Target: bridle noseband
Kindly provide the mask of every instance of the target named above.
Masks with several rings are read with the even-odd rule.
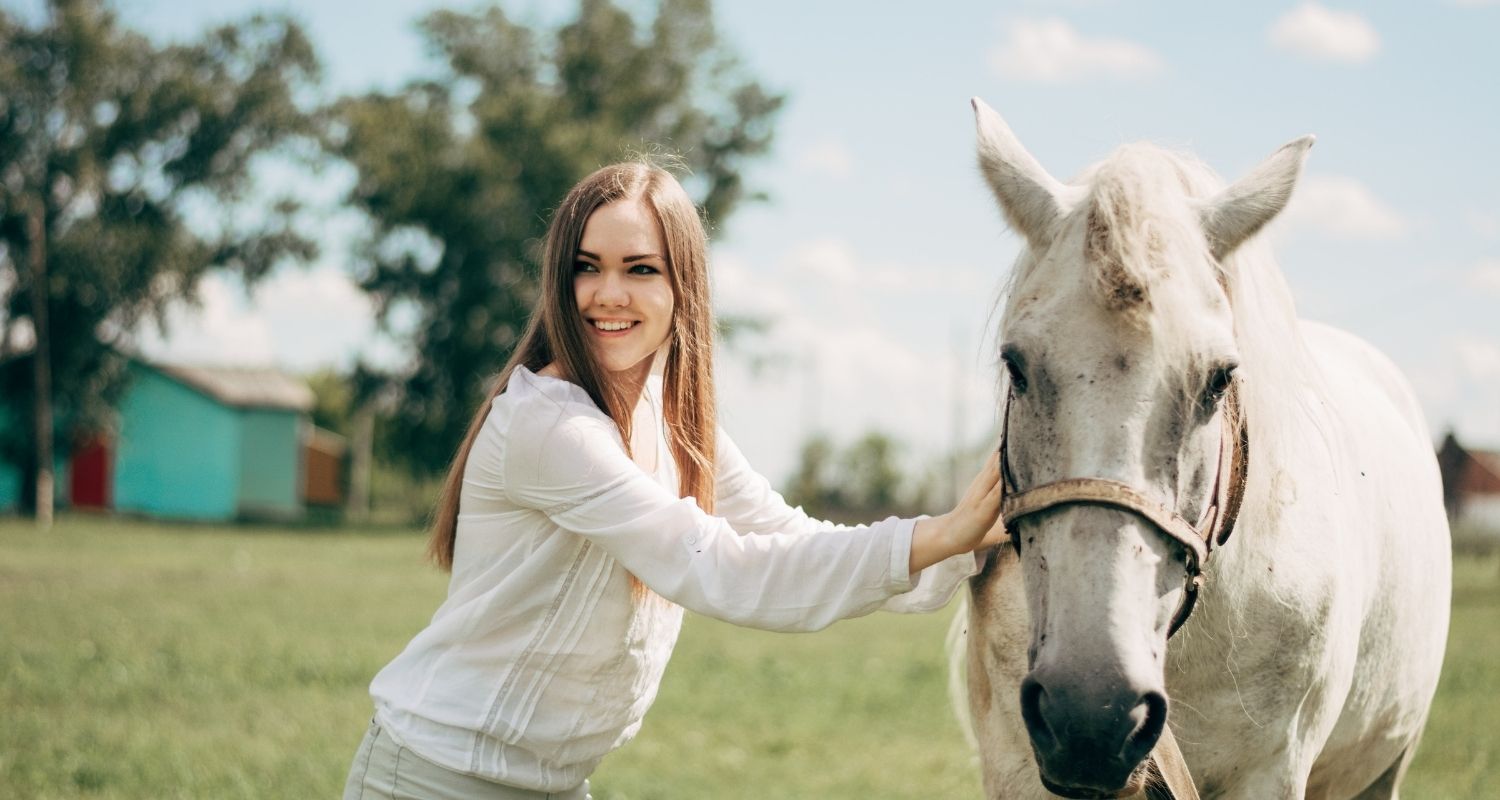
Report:
[[[1204,582],[1203,569],[1214,547],[1224,544],[1233,532],[1243,498],[1248,460],[1248,429],[1238,403],[1238,383],[1232,383],[1224,397],[1218,467],[1209,501],[1196,525],[1188,522],[1177,511],[1151,499],[1125,483],[1101,478],[1068,478],[1018,492],[1008,460],[1008,423],[1015,392],[1007,393],[1000,448],[1002,516],[1015,551],[1020,554],[1021,544],[1016,524],[1020,519],[1065,505],[1100,505],[1125,510],[1146,520],[1187,549],[1185,594],[1172,620],[1168,634],[1169,639],[1188,619],[1197,601],[1198,590]]]

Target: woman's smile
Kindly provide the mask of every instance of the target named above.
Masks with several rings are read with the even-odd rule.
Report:
[[[640,323],[635,320],[616,320],[590,319],[591,327],[595,333],[603,337],[612,338],[622,336],[634,330]]]

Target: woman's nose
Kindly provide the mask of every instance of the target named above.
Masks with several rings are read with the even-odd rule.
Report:
[[[608,306],[624,306],[629,304],[629,294],[621,277],[606,272],[598,283],[594,298],[594,304]]]

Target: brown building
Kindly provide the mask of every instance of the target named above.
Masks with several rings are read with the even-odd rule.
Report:
[[[1449,432],[1436,453],[1443,482],[1444,502],[1452,524],[1469,526],[1500,534],[1500,452],[1465,447],[1458,442],[1454,434]]]

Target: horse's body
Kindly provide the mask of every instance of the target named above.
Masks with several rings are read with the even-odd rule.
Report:
[[[1071,185],[1051,182],[993,113],[979,103],[982,165],[1008,218],[1030,245],[1018,263],[1000,332],[1010,373],[1007,454],[1021,487],[1072,477],[1108,478],[1134,487],[1195,520],[1216,477],[1219,395],[1202,387],[1206,375],[1234,376],[1249,431],[1248,480],[1234,533],[1207,564],[1195,613],[1167,647],[1167,626],[1183,595],[1183,553],[1142,518],[1118,509],[1079,504],[1019,521],[1020,556],[1005,547],[971,588],[967,653],[969,707],[988,798],[1109,796],[1140,789],[1140,764],[1165,718],[1205,799],[1392,798],[1416,748],[1437,682],[1446,638],[1450,589],[1449,538],[1431,442],[1410,389],[1394,367],[1367,344],[1329,327],[1297,322],[1280,276],[1253,234],[1285,205],[1310,139],[1289,145],[1248,178],[1227,189],[1195,162],[1151,147],[1127,147]]]

